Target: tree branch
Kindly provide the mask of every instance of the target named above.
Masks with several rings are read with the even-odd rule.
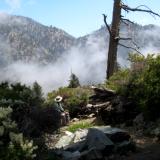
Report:
[[[127,38],[123,37],[115,37],[115,39],[122,40],[132,40],[132,38],[126,37]]]
[[[133,24],[135,23],[131,21],[128,19],[122,17],[125,17],[121,15],[121,22],[122,22],[127,25],[131,24],[129,23]],[[127,24],[127,22],[128,22],[128,23]]]
[[[131,11],[136,12],[134,11],[142,12],[151,13],[149,14],[155,15],[159,17],[160,17],[160,15],[158,13],[154,12],[146,6],[144,6],[148,9],[141,9],[139,8],[145,5],[142,5],[135,8],[132,8],[128,6],[123,4],[122,6],[121,4],[121,8],[128,12]]]
[[[121,18],[121,22],[123,22],[124,24],[128,25],[128,23],[134,24],[134,22],[130,21],[129,19]],[[127,22],[128,22],[128,23]]]
[[[119,43],[118,45],[119,45],[125,48],[134,50],[135,51],[143,56],[144,56],[142,53],[135,48],[123,45],[124,44]]]
[[[104,18],[104,22],[107,28],[110,35],[112,34],[111,31],[110,27],[107,22],[107,20],[106,22],[107,16],[104,14],[102,14]]]

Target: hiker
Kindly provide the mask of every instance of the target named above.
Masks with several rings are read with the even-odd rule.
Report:
[[[56,103],[57,110],[61,115],[61,121],[60,119],[61,123],[60,121],[61,126],[62,126],[66,125],[69,121],[67,120],[69,120],[68,115],[69,117],[69,113],[64,111],[63,107],[62,106],[62,102],[63,98],[60,96],[58,96],[54,99]]]

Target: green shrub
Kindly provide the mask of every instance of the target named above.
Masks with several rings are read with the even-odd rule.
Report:
[[[106,87],[110,89],[114,90],[118,92],[122,91],[125,86],[128,82],[130,77],[130,70],[128,69],[121,69],[112,75],[108,81],[106,81]]]
[[[34,159],[35,155],[36,156],[34,152],[35,151],[37,147],[33,145],[33,142],[31,141],[26,140],[21,133],[18,132],[17,128],[16,123],[11,120],[10,116],[12,112],[12,109],[10,108],[4,108],[0,107],[0,149],[0,159],[5,160],[20,160],[24,159],[25,160],[29,160]]]
[[[88,99],[91,92],[90,89],[86,88],[79,87],[75,88],[71,88],[65,87],[63,88],[59,88],[59,90],[51,92],[52,93],[48,93],[47,99],[47,103],[52,104],[54,103],[54,99],[57,95],[61,95],[63,97],[63,101],[65,110],[68,110],[70,114],[71,118],[72,117],[78,116],[76,115],[81,112],[82,108],[88,103]]]
[[[8,106],[8,104],[6,103],[3,104],[3,100],[5,100],[12,103],[12,105],[13,105],[15,101],[20,101],[24,103],[26,107],[27,106],[36,106],[38,107],[42,105],[44,101],[42,90],[40,85],[36,82],[34,83],[32,88],[27,86],[20,83],[10,84],[7,82],[2,82],[0,85],[0,99],[1,105],[9,107]],[[13,107],[14,109],[14,106]]]
[[[146,118],[150,120],[154,120],[159,117],[160,117],[160,69],[159,71],[160,65],[160,56],[148,55],[146,58],[143,56],[136,54],[132,55],[132,53],[129,58],[131,62],[131,67],[130,69],[122,70],[116,73],[111,77],[107,83],[107,85],[113,89],[116,89],[121,95],[125,96],[130,99],[131,99],[136,102],[139,109],[139,110],[143,112]]]
[[[41,130],[39,121],[37,117],[38,114],[41,113],[41,109],[44,102],[44,100],[42,90],[40,86],[37,82],[34,83],[32,88],[27,86],[20,83],[10,84],[8,82],[4,82],[0,84],[0,106],[8,107],[9,106],[11,107],[13,111],[11,116],[12,120],[16,121],[17,124],[20,131],[24,133],[25,136],[32,137],[34,133],[34,135],[38,135],[39,131]]]

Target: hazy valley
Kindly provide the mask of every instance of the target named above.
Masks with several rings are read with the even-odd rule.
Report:
[[[0,62],[1,72],[0,70],[1,81],[7,80],[12,81],[20,81],[24,83],[31,84],[35,81],[38,81],[46,91],[51,90],[60,86],[65,86],[68,82],[69,76],[71,72],[75,73],[79,78],[82,84],[91,84],[105,81],[106,60],[108,40],[108,35],[106,27],[101,27],[100,29],[82,37],[76,38],[70,35],[64,31],[55,27],[49,26],[51,27],[45,26],[29,18],[18,16],[4,15],[0,15]],[[145,54],[149,53],[158,53],[160,48],[159,44],[160,42],[160,27],[153,25],[141,26],[137,24],[131,24],[127,25],[121,24],[121,37],[132,37],[134,42],[137,44],[141,53]],[[128,53],[133,51],[120,46],[118,54],[118,62],[124,67],[128,65],[127,58]],[[126,45],[134,47],[134,43],[127,41],[129,42],[120,42]]]

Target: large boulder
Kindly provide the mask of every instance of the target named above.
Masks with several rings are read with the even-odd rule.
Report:
[[[80,129],[73,133],[68,132],[67,135],[63,136],[60,140],[56,145],[57,148],[61,148],[62,149],[58,150],[58,154],[62,157],[63,160],[69,160],[88,159],[86,160],[102,159],[116,152],[119,153],[125,153],[131,150],[131,144],[130,135],[125,131],[121,129],[117,128],[113,128],[109,126],[100,126],[102,127],[98,127],[86,129]]]
[[[125,141],[129,141],[131,137],[130,136],[128,132],[119,128],[115,128],[108,126],[103,126],[101,127],[97,127],[97,129],[103,132],[106,136],[110,138],[112,142],[116,143],[120,143]]]

